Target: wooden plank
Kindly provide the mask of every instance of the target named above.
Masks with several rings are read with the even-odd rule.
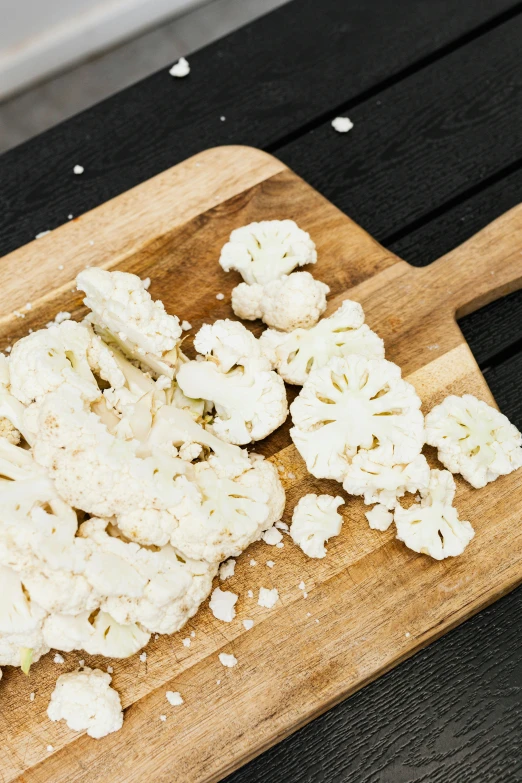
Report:
[[[457,504],[463,517],[472,519],[478,534],[463,558],[438,563],[415,555],[394,540],[391,531],[383,536],[367,528],[360,499],[350,499],[342,512],[346,522],[324,561],[311,562],[290,543],[281,551],[257,543],[239,562],[231,588],[241,595],[235,622],[225,627],[205,609],[181,633],[152,642],[145,667],[135,658],[115,664],[115,682],[127,711],[124,730],[97,743],[46,720],[45,707],[58,670],[49,658],[36,665],[28,681],[19,671],[7,670],[4,678],[0,733],[8,739],[0,749],[0,766],[6,783],[22,775],[24,783],[91,783],[172,779],[174,763],[177,781],[214,780],[385,671],[514,586],[522,579],[522,539],[517,522],[522,512],[522,489],[518,475],[512,475],[479,492],[459,481]],[[280,213],[282,203],[317,242],[320,260],[315,271],[338,295],[347,280],[367,311],[368,320],[385,338],[391,359],[398,359],[421,395],[426,410],[447,393],[469,391],[491,400],[487,387],[452,315],[521,283],[522,207],[515,209],[467,243],[425,269],[415,269],[393,256],[298,178],[255,149],[212,150],[180,168],[192,171],[192,193],[201,193],[204,211],[170,226],[167,219],[151,220],[147,209],[138,208],[150,199],[150,183],[57,232],[54,252],[52,235],[3,259],[6,270],[26,269],[25,263],[53,271],[77,248],[79,230],[86,237],[95,225],[98,231],[94,262],[152,276],[152,292],[197,326],[203,318],[230,315],[229,293],[236,276],[225,276],[217,263],[218,250],[232,226]],[[297,498],[308,491],[340,491],[337,484],[312,479],[283,431],[268,439],[266,447],[282,467],[288,494],[287,521]],[[80,313],[78,297],[64,282],[53,296],[51,284],[34,303],[23,327],[43,325],[63,305]],[[186,177],[166,171],[166,188],[159,179],[153,184],[157,198],[169,202],[165,212],[156,203],[154,215],[175,214],[186,198]],[[209,195],[229,168],[225,156],[241,164],[242,193],[233,189],[208,209]],[[246,597],[246,591],[275,584],[282,601],[268,614]],[[162,725],[167,687],[188,694],[185,706]],[[117,222],[133,228],[133,243],[124,253],[111,255]],[[228,673],[219,664],[216,653],[221,649],[235,653],[240,664]],[[0,322],[0,337],[11,336],[21,320],[11,317]],[[180,641],[193,627],[197,638],[189,650]],[[247,615],[256,619],[254,630],[245,633],[240,621]],[[429,346],[421,327],[427,321],[437,348]],[[118,211],[119,202],[135,210],[134,220]],[[305,577],[309,596],[305,601],[297,585]],[[67,667],[73,668],[80,655],[66,655]],[[84,656],[87,662],[105,666],[108,662]],[[261,564],[256,570],[247,565],[252,556]],[[226,293],[222,303],[214,299],[217,289]],[[269,557],[277,562],[273,570],[264,566]],[[37,692],[35,703],[28,700],[29,691]],[[253,171],[253,187],[248,186],[248,171]]]
[[[296,0],[191,57],[192,72],[186,80],[173,80],[168,73],[168,65],[160,72],[0,158],[0,181],[2,185],[2,209],[0,213],[0,255],[31,240],[36,234],[66,222],[68,213],[77,216],[203,149],[228,143],[266,146],[300,130],[345,103],[377,87],[383,80],[396,79],[404,72],[519,12],[516,0],[483,0],[479,3],[463,3],[458,0],[402,1],[399,14],[393,0],[380,0],[377,14],[374,5],[366,0],[352,0],[348,6],[335,0],[323,0],[319,14],[315,0]],[[74,176],[71,169],[78,162],[86,168],[82,177]]]

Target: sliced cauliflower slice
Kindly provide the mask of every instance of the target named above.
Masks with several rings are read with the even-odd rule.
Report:
[[[101,655],[108,658],[115,658],[120,659],[130,657],[147,645],[150,639],[150,633],[134,623],[124,625],[119,623],[109,614],[99,610],[93,612],[85,611],[75,616],[59,614],[48,615],[43,625],[43,637],[46,644],[51,648],[66,652],[77,650],[82,650],[91,655]]]
[[[213,361],[221,372],[226,373],[238,366],[243,366],[254,361],[259,370],[271,370],[270,362],[263,355],[259,341],[240,322],[227,319],[216,320],[212,325],[204,324],[195,336],[194,345],[197,351],[209,360]]]
[[[81,670],[61,675],[58,679],[47,710],[48,717],[53,721],[65,720],[69,728],[76,731],[86,731],[89,736],[98,739],[121,729],[123,722],[123,712],[119,695],[110,685],[112,677],[101,670],[85,667]]]
[[[287,219],[255,222],[232,231],[229,241],[222,248],[219,261],[224,271],[237,270],[247,284],[251,285],[256,283],[263,284],[291,273],[296,267],[311,263],[315,264],[317,260],[316,248],[308,233],[299,228],[295,222]]]
[[[93,267],[82,271],[76,278],[78,289],[86,293],[84,303],[92,311],[89,318],[102,338],[109,342],[115,342],[127,356],[145,366],[157,375],[173,378],[178,358],[178,348],[182,332],[178,317],[166,313],[163,303],[152,299],[143,282],[137,275],[117,271],[111,272]]]
[[[248,285],[247,283],[242,283],[232,290],[232,307],[235,314],[240,318],[247,320],[260,319],[269,326],[287,333],[300,327],[307,329],[315,325],[326,309],[326,297],[330,290],[329,286],[317,280],[308,272],[295,272],[287,276],[261,284]]]
[[[390,448],[383,449],[384,457],[383,462],[372,457],[372,453],[363,451],[356,455],[347,469],[342,487],[350,494],[363,496],[366,505],[378,503],[391,510],[396,506],[398,498],[403,496],[407,492],[413,493],[427,490],[430,479],[430,468],[424,456],[420,453],[411,463],[401,464],[393,464],[393,455],[388,453]]]
[[[29,591],[18,573],[8,567],[0,566],[0,583],[2,587],[2,594],[0,600],[0,666],[8,665],[22,668],[27,674],[31,663],[38,661],[40,657],[48,652],[50,648],[45,643],[42,632],[42,625],[47,613],[33,600]]]
[[[367,359],[361,356],[353,355],[344,358],[333,358],[326,366],[311,372],[300,393],[290,407],[294,427],[289,431],[293,441],[307,465],[308,471],[318,478],[332,478],[342,482],[352,460],[360,450],[366,451],[377,460],[389,460],[391,464],[412,462],[420,452],[424,441],[423,417],[420,408],[421,402],[413,387],[402,379],[399,367],[383,359]]]
[[[466,394],[461,397],[450,395],[426,416],[426,442],[431,445],[437,447],[439,459],[445,467],[453,473],[460,473],[474,488],[480,488],[495,480],[501,475],[506,475],[522,466],[522,435],[506,416],[473,395]]]
[[[200,503],[195,503],[188,498],[176,510],[180,523],[171,536],[171,544],[189,557],[214,563],[218,563],[230,557],[238,556],[247,546],[260,537],[263,532],[281,518],[285,502],[285,496],[276,468],[269,461],[255,461],[250,470],[244,473],[235,480],[231,480],[217,470],[217,464],[199,463],[194,466],[194,479],[201,493]]]
[[[11,392],[22,404],[29,405],[35,402],[40,403],[46,394],[57,390],[66,384],[77,390],[85,400],[94,401],[102,394],[89,363],[89,356],[93,343],[93,332],[88,326],[72,321],[66,321],[50,329],[35,331],[14,344],[9,360]]]
[[[322,558],[326,556],[327,551],[324,545],[328,539],[339,534],[342,526],[342,517],[337,511],[338,507],[344,503],[343,498],[339,496],[308,494],[300,499],[293,512],[290,534],[293,540],[310,558]]]
[[[217,572],[217,566],[184,558],[169,545],[155,551],[121,539],[115,529],[109,535],[107,520],[91,519],[81,525],[80,535],[93,542],[95,546],[86,573],[98,592],[104,596],[100,607],[122,625],[137,623],[149,632],[171,634],[180,629],[197,611],[200,605],[210,593],[213,579]]]
[[[432,470],[428,489],[421,493],[422,499],[420,504],[415,504],[406,510],[397,504],[394,515],[398,539],[404,542],[413,551],[426,554],[437,560],[460,555],[474,536],[474,530],[469,522],[459,520],[457,511],[452,504],[455,493],[455,483],[450,471]]]
[[[296,329],[288,334],[270,329],[266,330],[261,336],[259,342],[264,353],[287,383],[298,385],[303,385],[311,372],[325,366],[332,357],[345,357],[352,354],[357,354],[369,358],[379,359],[384,357],[384,342],[364,322],[364,313],[360,304],[350,300],[345,300],[339,309],[330,316],[321,320],[309,329]]]
[[[242,445],[265,438],[286,420],[288,413],[286,391],[282,379],[272,370],[258,370],[255,364],[246,363],[244,367],[239,366],[227,373],[221,372],[214,363],[209,361],[199,362],[194,361],[184,364],[178,371],[177,382],[184,393],[189,397],[198,397],[213,401],[216,411],[211,429],[221,439],[237,445]]]

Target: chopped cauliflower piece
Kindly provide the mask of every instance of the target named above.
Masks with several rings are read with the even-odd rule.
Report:
[[[219,577],[222,582],[233,576],[235,571],[236,561],[232,558],[230,558],[219,567]]]
[[[268,282],[263,285],[242,283],[232,290],[232,307],[235,314],[241,319],[250,320],[260,319],[270,327],[286,332],[301,328],[307,329],[315,325],[326,309],[326,297],[330,290],[329,286],[317,280],[308,272],[296,272]]]
[[[59,676],[47,710],[48,717],[53,721],[65,720],[69,728],[76,731],[86,731],[89,736],[98,739],[121,729],[123,722],[123,713],[119,695],[110,685],[112,679],[110,675],[97,669],[87,668]]]
[[[300,393],[290,407],[294,427],[289,431],[293,441],[307,465],[308,471],[318,478],[332,478],[342,482],[352,460],[359,451],[368,451],[377,460],[389,459],[392,463],[409,463],[420,453],[424,440],[423,418],[420,408],[421,402],[413,387],[401,378],[400,367],[383,359],[367,359],[362,356],[352,355],[345,358],[333,358],[322,368],[311,372]]]
[[[255,364],[237,368],[227,373],[221,372],[213,362],[199,362],[193,361],[182,365],[177,373],[177,381],[183,393],[189,397],[211,400],[215,404],[216,415],[210,428],[220,439],[233,444],[242,445],[265,438],[286,420],[288,413],[286,391],[282,379],[272,370],[258,370]]]
[[[374,359],[384,358],[384,342],[364,322],[364,313],[360,304],[350,300],[345,300],[337,311],[327,318],[322,319],[314,326],[308,329],[296,329],[289,333],[268,329],[261,336],[259,342],[264,353],[284,380],[290,384],[303,385],[311,372],[325,366],[332,357],[345,357],[353,353]]]
[[[346,472],[343,484],[343,489],[350,494],[363,496],[365,504],[381,503],[389,509],[396,507],[398,498],[403,496],[407,492],[413,493],[427,490],[430,479],[430,469],[425,457],[421,454],[417,455],[412,462],[405,464],[393,464],[393,454],[388,454],[389,448],[385,448],[383,452],[384,456],[383,462],[373,459],[371,452],[361,452],[354,457]]]
[[[231,234],[229,241],[223,246],[219,262],[225,272],[238,270],[247,284],[264,284],[288,274],[298,267],[309,263],[315,264],[317,260],[316,248],[308,233],[299,228],[293,220],[272,220],[252,223],[234,230]]]
[[[137,624],[150,633],[172,634],[181,628],[197,611],[201,603],[209,595],[217,567],[205,563],[182,558],[169,544],[154,552],[133,542],[127,542],[118,537],[117,530],[107,531],[107,520],[91,519],[80,526],[79,535],[93,542],[95,546],[86,568],[86,577],[102,597],[100,607],[122,625]]]
[[[262,538],[265,543],[269,545],[276,545],[281,542],[283,537],[279,530],[275,526],[270,528],[262,534]]]
[[[230,668],[234,667],[238,663],[237,658],[233,654],[219,653],[218,657],[223,666]]]
[[[345,133],[350,131],[354,126],[353,122],[347,117],[342,117],[340,116],[333,119],[331,123],[332,127],[339,133]]]
[[[522,435],[506,416],[473,395],[466,394],[461,397],[450,395],[426,416],[426,442],[431,445],[437,447],[439,459],[445,467],[453,473],[460,473],[474,488],[480,488],[495,480],[501,475],[509,474],[522,466]]]
[[[178,78],[183,78],[190,74],[190,67],[188,62],[185,57],[180,57],[180,59],[170,68],[169,73],[172,76]]]
[[[328,539],[339,534],[342,526],[342,517],[337,510],[344,502],[343,498],[339,496],[308,494],[300,499],[294,510],[290,530],[290,534],[293,540],[309,557],[322,558],[326,556],[327,551],[324,545]]]
[[[47,617],[43,625],[43,639],[50,648],[57,649],[67,652],[75,650],[82,650],[91,655],[102,655],[109,658],[126,658],[131,656],[148,644],[151,635],[134,623],[122,625],[106,612],[96,610],[95,612],[85,611],[76,615],[52,614]]]
[[[138,276],[118,271],[110,272],[94,267],[81,271],[76,280],[78,288],[86,294],[84,301],[92,312],[88,317],[102,338],[117,344],[124,353],[157,375],[164,375],[172,379],[179,356],[178,349],[182,332],[178,317],[166,313],[164,305],[160,300],[154,301]]]
[[[455,483],[450,471],[432,470],[428,489],[421,493],[422,501],[406,509],[397,504],[394,515],[398,539],[404,542],[413,551],[429,555],[433,558],[439,560],[452,556],[460,555],[474,536],[474,530],[469,522],[459,520],[457,511],[452,504],[455,493]]]
[[[261,587],[259,591],[258,604],[260,606],[269,609],[273,608],[279,599],[279,594],[277,588],[270,589]]]
[[[385,505],[377,504],[369,511],[364,513],[368,521],[370,528],[382,531],[386,531],[390,526],[393,521],[393,513],[389,511]]]
[[[230,591],[223,591],[219,588],[217,588],[213,591],[209,605],[210,609],[216,619],[226,622],[231,622],[235,618],[236,612],[234,607],[239,597],[234,593]]]
[[[179,692],[174,692],[170,690],[166,692],[166,698],[171,706],[181,706],[184,702],[183,698]]]

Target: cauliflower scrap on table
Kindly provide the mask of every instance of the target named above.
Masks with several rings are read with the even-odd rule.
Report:
[[[326,296],[330,290],[326,284],[314,279],[309,272],[293,272],[295,268],[308,264],[315,264],[317,260],[316,248],[308,233],[299,228],[293,220],[271,220],[247,225],[233,231],[229,240],[221,250],[220,263],[224,271],[237,270],[245,281],[232,290],[232,309],[238,317],[248,320],[262,319],[267,325],[286,331],[313,326],[326,308]]]
[[[325,558],[327,551],[324,544],[330,538],[339,534],[342,526],[342,517],[337,510],[344,502],[343,498],[339,496],[308,494],[300,499],[294,510],[290,530],[290,534],[294,542],[311,558]]]
[[[112,679],[110,675],[97,669],[86,667],[81,670],[60,676],[51,697],[47,712],[49,718],[53,721],[65,720],[69,728],[76,731],[86,731],[89,736],[98,739],[121,729],[123,722],[123,713],[119,695],[110,685]]]
[[[522,466],[522,435],[514,425],[510,423],[506,416],[483,401],[469,394],[461,396],[449,395],[441,404],[434,407],[426,417],[426,442],[431,445],[437,447],[439,459],[445,467],[453,473],[460,473],[474,488],[482,488],[502,475],[507,475]]]

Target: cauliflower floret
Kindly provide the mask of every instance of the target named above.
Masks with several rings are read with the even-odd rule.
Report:
[[[112,679],[110,674],[86,667],[81,670],[62,675],[58,679],[47,710],[48,717],[53,721],[65,720],[69,728],[76,731],[86,731],[89,736],[97,739],[119,730],[123,724],[123,713],[119,695],[110,685]]]
[[[424,456],[420,453],[412,462],[405,464],[393,464],[393,457],[388,448],[383,450],[384,456],[383,463],[378,460],[373,459],[371,452],[361,452],[354,457],[346,472],[343,484],[343,489],[350,494],[363,496],[365,504],[379,503],[392,510],[396,505],[398,498],[403,496],[407,492],[413,493],[427,490],[430,479],[430,469]]]
[[[325,367],[311,372],[300,393],[290,408],[294,425],[290,432],[293,441],[307,465],[308,471],[318,478],[331,478],[342,481],[352,460],[360,450],[368,451],[375,460],[389,460],[390,464],[412,462],[420,452],[424,441],[423,417],[420,408],[421,402],[413,387],[402,379],[399,367],[383,359],[367,359],[361,356],[353,355],[344,358],[333,358]]]
[[[289,334],[270,329],[264,331],[259,340],[263,352],[287,383],[303,386],[311,371],[320,369],[333,357],[345,357],[352,354],[356,354],[370,358],[379,359],[384,357],[384,342],[364,322],[364,313],[360,304],[350,300],[345,300],[339,309],[330,316],[321,320],[309,329],[297,329]]]
[[[32,663],[38,661],[40,657],[48,652],[50,648],[45,643],[42,632],[42,625],[47,613],[36,602],[32,600],[31,595],[19,575],[11,569],[0,565],[0,583],[2,587],[2,595],[0,601],[0,666],[9,665],[22,668],[27,674]]]
[[[178,348],[182,332],[179,319],[175,316],[167,314],[161,300],[153,301],[142,280],[136,275],[117,271],[111,272],[94,267],[83,270],[76,278],[78,288],[86,293],[84,303],[92,311],[89,318],[102,338],[109,342],[115,342],[126,355],[148,368],[157,375],[173,378],[178,358]]]
[[[216,320],[212,325],[204,324],[195,336],[194,345],[197,351],[216,364],[221,372],[226,373],[238,365],[243,366],[254,361],[259,370],[271,370],[270,363],[263,355],[259,341],[239,322],[228,319]]]
[[[293,512],[290,534],[293,540],[303,551],[308,556],[314,558],[325,558],[327,551],[324,544],[330,538],[339,534],[342,526],[342,517],[337,511],[338,507],[344,503],[343,498],[339,496],[308,494],[300,499]]]
[[[397,504],[394,515],[398,539],[404,542],[413,551],[429,555],[438,560],[460,555],[474,536],[474,530],[469,522],[459,520],[457,511],[452,504],[455,493],[455,483],[449,471],[432,470],[428,489],[421,493],[422,499],[420,504],[415,504],[406,510]]]
[[[60,388],[65,384],[75,388],[84,399],[93,401],[102,395],[89,362],[89,355],[93,342],[94,335],[88,326],[72,321],[65,321],[52,329],[35,331],[14,344],[9,360],[11,392],[22,404],[29,405],[35,402],[40,403],[45,395]]]
[[[175,510],[180,523],[171,536],[171,544],[189,557],[214,563],[239,555],[248,545],[257,540],[263,532],[281,518],[285,502],[285,496],[276,468],[269,461],[255,461],[250,469],[233,481],[217,471],[218,463],[197,463],[194,467],[194,479],[201,493],[201,500],[197,504],[188,498]]]
[[[247,361],[244,367],[238,367],[227,373],[222,373],[212,361],[185,363],[178,371],[177,381],[184,394],[190,397],[196,397],[212,400],[217,413],[210,428],[219,438],[233,444],[242,445],[265,438],[286,420],[288,413],[286,391],[282,379],[272,370],[258,370],[254,362],[252,367]]]
[[[210,593],[213,578],[217,572],[217,566],[183,558],[168,544],[155,552],[132,542],[126,542],[113,533],[109,535],[106,520],[92,519],[82,524],[79,534],[96,544],[85,574],[103,598],[100,607],[122,625],[137,623],[149,632],[171,634],[180,629],[197,611],[201,603]]]
[[[0,417],[0,438],[5,439],[10,443],[14,445],[19,445],[21,438],[21,433],[12,423],[7,417]]]
[[[505,415],[472,395],[466,394],[461,397],[450,395],[426,416],[426,442],[438,448],[438,456],[443,465],[453,473],[460,473],[474,488],[480,488],[495,480],[501,475],[507,475],[522,466],[522,435]]]
[[[299,266],[317,263],[317,254],[315,246],[308,233],[299,228],[295,222],[287,219],[255,222],[234,230],[231,234],[229,241],[223,246],[219,262],[225,272],[237,270],[249,286],[256,283],[263,284],[288,274]]]
[[[317,322],[326,309],[326,297],[330,290],[329,286],[317,280],[308,272],[295,272],[287,276],[261,284],[248,285],[247,283],[242,283],[232,290],[232,307],[235,314],[240,318],[247,320],[260,319],[269,326],[285,332],[289,332],[298,328],[310,328]]]
[[[375,529],[384,532],[389,528],[393,521],[393,513],[388,510],[385,505],[377,504],[369,511],[364,513],[371,529]]]
[[[90,655],[101,655],[105,657],[122,659],[133,655],[148,644],[151,635],[135,623],[123,625],[117,622],[112,616],[105,612],[97,610],[93,612],[85,611],[75,616],[59,614],[53,614],[47,617],[43,625],[43,637],[46,644],[51,648],[66,652],[83,650]]]

